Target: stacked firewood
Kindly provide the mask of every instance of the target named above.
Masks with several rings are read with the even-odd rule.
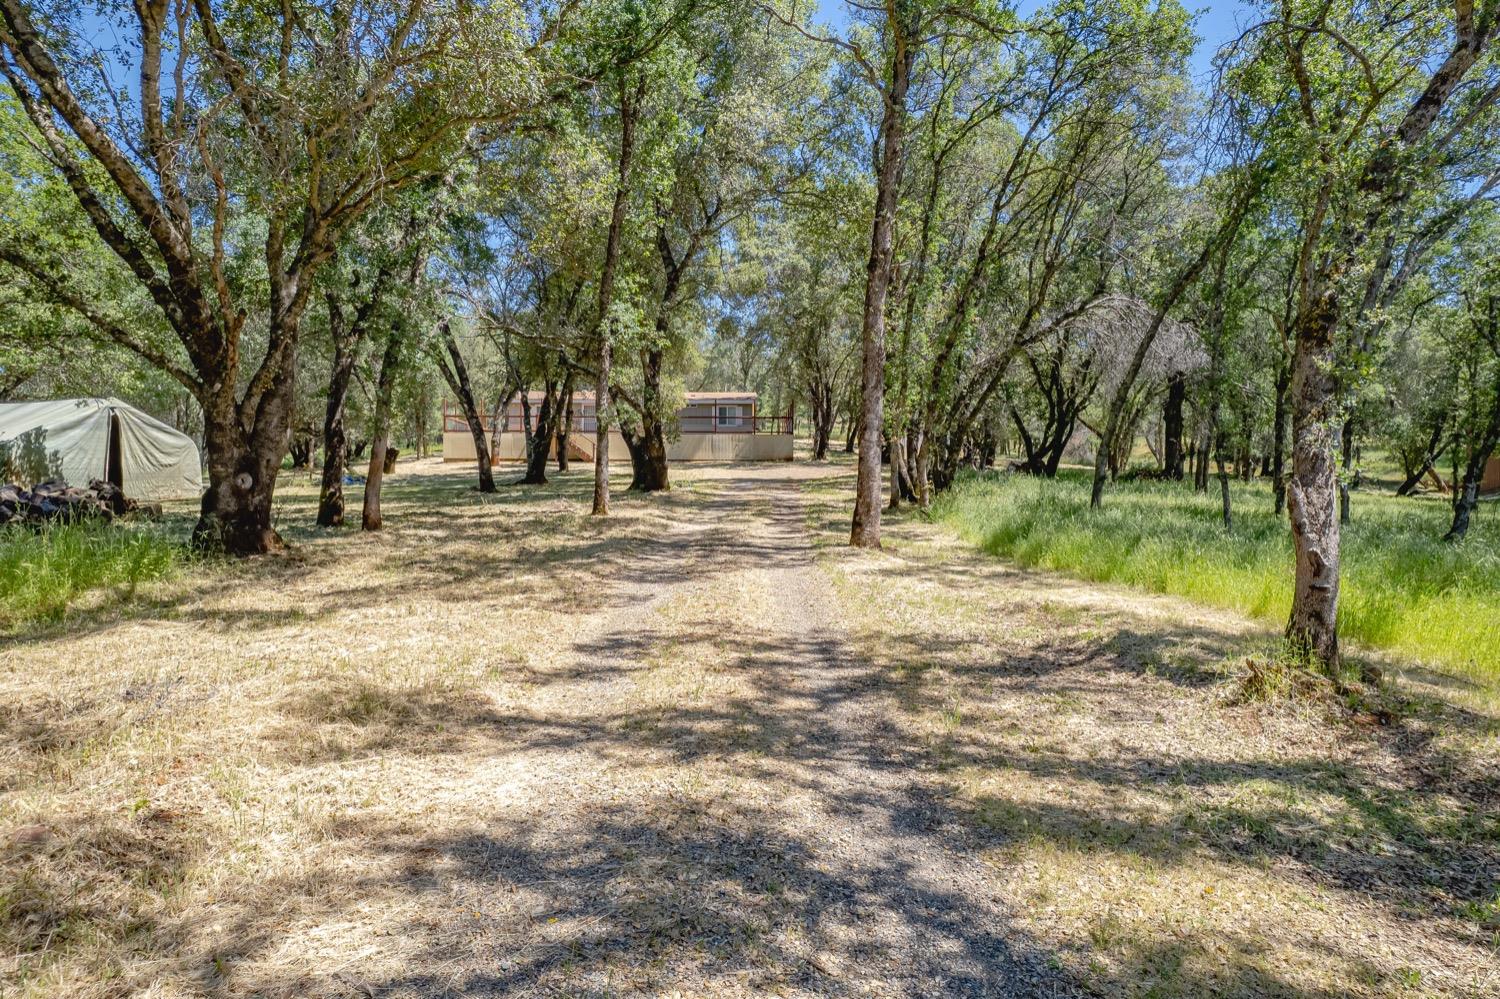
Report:
[[[0,526],[12,523],[40,524],[50,522],[75,522],[92,519],[109,520],[137,509],[139,504],[127,498],[117,486],[101,480],[92,480],[86,489],[71,487],[60,481],[43,482],[29,488],[14,484],[0,485]]]

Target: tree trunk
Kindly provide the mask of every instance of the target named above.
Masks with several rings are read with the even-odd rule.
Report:
[[[1411,495],[1421,480],[1434,468],[1435,460],[1430,454],[1417,468],[1406,476],[1396,490],[1395,495],[1399,497],[1403,497]]]
[[[568,454],[569,438],[574,418],[574,371],[570,368],[565,376],[561,395],[560,412],[556,433],[557,465],[559,473],[568,472],[570,459]]]
[[[1500,383],[1497,383],[1488,423],[1481,430],[1480,435],[1469,455],[1464,471],[1462,485],[1455,482],[1453,507],[1454,513],[1453,522],[1443,540],[1450,541],[1461,541],[1467,532],[1471,515],[1477,504],[1478,490],[1488,461],[1500,443]],[[1455,457],[1459,449],[1455,446]]]
[[[670,489],[668,460],[663,422],[661,414],[660,385],[663,354],[659,348],[644,351],[642,361],[641,430],[638,450],[632,449],[633,476],[629,491],[638,492],[666,491]],[[665,313],[658,324],[658,333],[665,334]]]
[[[930,458],[926,473],[929,478],[931,491],[927,494],[929,503],[931,494],[948,490],[956,480],[958,468],[959,450],[948,440],[939,438]]]
[[[331,290],[325,295],[334,350],[323,430],[324,456],[317,524],[325,527],[342,525],[345,511],[343,484],[348,459],[345,419],[347,397],[358,351],[365,338],[372,318],[380,307],[392,275],[388,268],[380,268],[350,320],[341,304],[338,293]],[[399,248],[403,253],[417,237],[420,227],[417,215],[411,214],[404,229]],[[417,410],[417,433],[420,449],[425,427],[425,393],[419,400]],[[418,252],[411,262],[410,280],[414,281],[425,261],[425,254]],[[357,274],[351,283],[350,291],[358,291],[360,283]]]
[[[206,460],[209,482],[191,538],[195,547],[240,556],[281,552],[286,546],[273,525],[272,496],[290,435],[295,383],[297,311],[290,302],[272,319],[269,342],[281,345],[267,378],[263,392],[254,400],[252,421],[242,418],[252,396],[236,404],[234,383],[219,384],[204,406]],[[282,302],[295,297],[294,289],[285,286],[272,297]]]
[[[289,448],[292,471],[305,471],[310,470],[313,450],[313,439],[311,435],[299,432],[293,436]]]
[[[830,381],[816,376],[811,379],[810,391],[811,411],[812,457],[814,461],[822,461],[826,460],[835,421],[834,388]]]
[[[191,535],[196,548],[240,556],[272,553],[284,550],[285,544],[272,525],[272,497],[285,446],[285,434],[270,433],[259,423],[253,433],[245,434],[231,402],[216,412],[205,412],[205,447],[209,484],[200,505],[200,517]],[[274,409],[289,410],[289,390],[266,397],[261,408],[261,419],[270,424],[276,421]]]
[[[1437,153],[1409,155],[1427,136],[1453,92],[1460,87],[1493,38],[1493,23],[1473,17],[1470,4],[1456,6],[1455,31],[1458,41],[1441,64],[1431,68],[1428,81],[1389,137],[1375,145],[1358,176],[1357,192],[1368,207],[1362,220],[1352,221],[1336,252],[1325,254],[1307,282],[1313,293],[1305,296],[1295,324],[1295,344],[1292,364],[1293,468],[1287,496],[1297,560],[1296,585],[1287,636],[1335,677],[1339,663],[1337,624],[1340,561],[1336,471],[1333,460],[1336,435],[1335,335],[1341,318],[1341,284],[1355,268],[1365,244],[1380,233],[1397,207],[1407,199],[1421,170]]]
[[[1290,384],[1290,368],[1284,359],[1279,363],[1275,387],[1275,403],[1273,417],[1273,437],[1271,474],[1272,480],[1274,513],[1278,518],[1284,513],[1286,494],[1285,461],[1286,443],[1287,396]]]
[[[903,498],[909,502],[919,502],[917,479],[920,467],[917,458],[922,449],[923,435],[919,422],[914,419],[908,427],[903,452],[906,459],[906,466],[902,479],[906,492]]]
[[[370,460],[368,465],[362,512],[362,531],[376,531],[382,529],[381,497],[386,451],[388,444],[391,406],[395,380],[402,352],[402,334],[399,325],[392,328],[388,337],[377,381]]]
[[[632,462],[632,481],[628,491],[639,492],[661,491],[670,487],[664,483],[658,484],[657,476],[664,474],[666,467],[664,438],[660,433],[658,424],[658,432],[654,437],[644,431],[637,431],[633,428],[622,426],[621,434]]]
[[[544,384],[544,396],[536,415],[534,427],[530,433],[527,451],[527,468],[521,484],[534,485],[547,485],[546,470],[555,434],[556,400],[556,383],[547,380]]]
[[[475,445],[478,476],[478,492],[493,493],[495,488],[491,458],[483,423],[464,359],[446,319],[439,324],[440,352],[437,358],[439,369],[461,406]],[[444,361],[441,351],[445,351],[451,364]]]
[[[495,405],[491,412],[489,444],[492,465],[496,462],[508,417],[509,405],[515,396],[516,390],[515,384],[511,384],[503,391],[497,395]]]
[[[1396,491],[1397,496],[1409,496],[1424,477],[1434,469],[1436,461],[1440,458],[1444,449],[1442,441],[1447,425],[1446,413],[1439,413],[1432,425],[1422,459],[1414,469],[1408,469],[1408,473]]]
[[[1163,415],[1164,443],[1163,473],[1165,478],[1180,481],[1183,477],[1183,409],[1186,393],[1186,375],[1182,372],[1174,372],[1169,379],[1167,396]]]
[[[886,509],[894,512],[900,509],[902,494],[901,475],[905,467],[904,440],[900,435],[893,435],[889,441],[889,497]]]
[[[596,431],[592,516],[607,516],[609,512],[609,473],[610,447],[609,428],[611,412],[610,380],[612,376],[612,319],[610,315],[616,271],[618,264],[629,193],[629,178],[633,153],[639,99],[644,96],[645,83],[644,76],[636,88],[634,100],[622,76],[619,85],[621,132],[616,185],[598,293],[598,325],[599,336],[598,377],[595,397]]]
[[[1334,455],[1339,432],[1334,371],[1335,363],[1336,292],[1324,292],[1320,299],[1297,320],[1289,385],[1292,410],[1292,469],[1287,488],[1287,501],[1296,558],[1294,598],[1286,636],[1299,652],[1311,658],[1332,675],[1339,664],[1337,618],[1340,577],[1340,528]]]
[[[346,470],[347,442],[345,428],[346,399],[351,382],[355,357],[354,344],[347,341],[340,331],[335,331],[335,347],[323,431],[324,459],[316,524],[325,527],[341,526],[344,520],[345,504],[343,492],[343,482]]]
[[[428,421],[430,410],[430,400],[428,387],[424,378],[419,391],[416,407],[415,430],[417,441],[418,458],[425,459],[430,455]]]
[[[875,206],[862,319],[862,354],[858,472],[850,539],[852,547],[880,548],[881,488],[881,445],[885,356],[885,305],[894,266],[893,235],[902,168],[907,93],[915,55],[904,25],[899,23],[893,6],[887,16],[888,41],[892,48],[889,87],[882,91],[882,116],[878,139],[878,165]]]
[[[633,437],[634,445],[630,448],[632,460],[632,480],[628,491],[637,492],[653,492],[670,490],[669,470],[664,433],[661,422],[653,419],[649,421],[643,417],[643,429],[638,436]]]
[[[1453,518],[1449,529],[1444,537],[1445,541],[1461,541],[1465,536],[1470,524],[1471,514],[1477,505],[1478,479],[1466,473],[1461,488],[1455,490],[1453,505]]]
[[[1222,521],[1226,531],[1231,530],[1233,525],[1232,518],[1230,479],[1224,458],[1222,437],[1216,445],[1216,468],[1221,494]]]

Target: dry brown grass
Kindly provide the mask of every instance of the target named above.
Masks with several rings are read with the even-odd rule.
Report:
[[[942,761],[952,800],[1033,934],[1053,946],[1056,963],[1099,992],[1137,996],[1491,996],[1500,992],[1500,914],[1491,902],[1500,886],[1500,724],[1435,697],[1437,687],[1412,681],[1393,692],[1409,699],[1405,716],[1389,727],[1331,708],[1328,700],[1243,704],[1237,696],[1247,656],[1275,642],[1241,620],[1167,599],[1007,568],[909,514],[887,525],[887,552],[860,556],[836,545],[843,532],[843,498],[825,484],[812,515],[859,653],[884,666],[901,691],[906,730]]]
[[[625,499],[607,528],[580,515],[580,484],[487,499],[469,491],[464,470],[431,464],[397,477],[389,494],[389,530],[377,536],[308,530],[312,487],[292,481],[282,491],[282,519],[297,545],[294,558],[204,566],[180,580],[154,587],[136,605],[81,612],[44,633],[8,643],[0,685],[0,991],[7,995],[189,995],[222,990],[302,992],[310,982],[336,983],[340,968],[402,969],[411,926],[433,917],[411,879],[415,860],[390,844],[423,838],[464,818],[435,811],[525,789],[525,760],[495,759],[496,738],[520,708],[541,719],[555,707],[537,682],[566,650],[556,639],[611,598],[601,579],[695,495],[690,488],[656,500]]]
[[[294,558],[198,566],[126,603],[83,607],[61,624],[7,642],[0,668],[0,996],[574,996],[1073,995],[1074,984],[1138,995],[1491,995],[1497,930],[1484,893],[1496,881],[1495,725],[1432,701],[1390,730],[1367,731],[1312,711],[1229,704],[1235,665],[1261,637],[1249,626],[1176,603],[1011,572],[912,520],[897,522],[885,554],[841,550],[848,480],[797,465],[752,474],[810,476],[807,510],[793,481],[772,487],[725,468],[685,468],[668,496],[620,498],[608,524],[584,517],[587,468],[550,487],[476,496],[464,467],[406,464],[391,488],[387,533],[310,530],[312,485],[292,482],[281,495]]]

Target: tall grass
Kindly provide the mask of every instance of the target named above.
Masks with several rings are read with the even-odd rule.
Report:
[[[1109,489],[1102,511],[1089,510],[1089,483],[1083,474],[1064,472],[1053,482],[1013,474],[965,478],[936,504],[935,515],[989,553],[1092,581],[1115,582],[1238,611],[1277,625],[1286,619],[1292,597],[1294,561],[1288,526],[1272,513],[1269,487],[1262,483],[1234,483],[1235,521],[1231,532],[1222,528],[1217,482],[1207,494],[1195,494],[1187,483],[1123,482]],[[1440,541],[1451,512],[1444,503],[1355,491],[1351,523],[1343,534],[1343,583],[1340,611],[1340,635],[1371,647],[1391,651],[1493,683],[1500,683],[1500,508],[1488,505],[1478,511],[1467,541],[1457,546]]]
[[[85,592],[108,588],[128,596],[141,583],[172,575],[186,558],[184,546],[157,528],[123,524],[82,523],[50,525],[39,529],[16,526],[0,529],[0,631],[10,632],[26,625],[58,619]]]

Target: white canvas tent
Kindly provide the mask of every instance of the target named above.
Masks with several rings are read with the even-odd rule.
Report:
[[[95,479],[115,482],[130,499],[150,501],[194,497],[202,493],[199,451],[191,438],[116,398],[82,398],[39,402],[0,403],[0,469],[6,482],[19,480],[29,484],[51,479],[63,479],[70,486],[85,487]]]

